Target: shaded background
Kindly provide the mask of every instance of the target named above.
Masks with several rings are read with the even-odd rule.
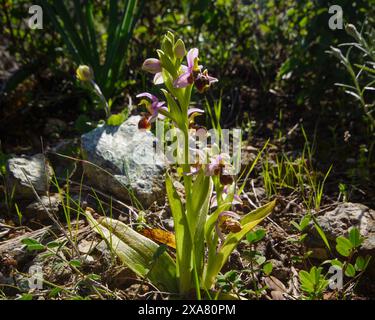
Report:
[[[102,85],[108,87],[106,94],[113,102],[113,110],[121,111],[140,92],[151,89],[151,77],[140,70],[142,63],[146,57],[156,57],[155,51],[163,34],[170,29],[182,38],[188,47],[199,47],[202,62],[220,82],[205,97],[210,101],[221,96],[223,105],[222,127],[242,127],[250,144],[263,142],[270,138],[284,151],[299,154],[306,143],[300,128],[305,128],[309,140],[315,148],[314,164],[325,173],[332,163],[334,167],[326,190],[336,197],[340,182],[349,186],[351,198],[375,207],[374,184],[375,168],[374,136],[356,101],[333,84],[337,82],[346,83],[350,81],[344,69],[336,59],[326,53],[330,46],[353,40],[342,30],[330,30],[328,8],[332,5],[342,5],[345,22],[352,23],[365,32],[375,25],[375,1],[309,1],[272,0],[246,1],[231,0],[162,1],[137,1],[131,13],[131,21],[114,55],[118,62],[118,74],[112,78],[100,74]],[[72,23],[65,25],[66,30],[72,28],[82,40],[86,50],[78,51],[78,58],[68,49],[67,41],[58,29],[52,17],[62,15],[55,1],[43,1],[41,6],[51,5],[51,11],[44,10],[44,30],[30,30],[24,22],[28,17],[29,1],[0,0],[0,139],[1,143],[0,162],[2,166],[9,154],[33,154],[50,145],[54,145],[65,139],[74,139],[93,128],[98,120],[104,117],[103,111],[96,107],[91,95],[76,83],[75,70],[79,63],[91,64],[84,59],[95,51],[98,61],[98,74],[102,70],[99,64],[105,61],[110,27],[118,28],[130,1],[118,1],[115,13],[110,10],[110,1],[64,1]],[[85,41],[81,14],[92,14],[92,22],[96,32],[95,39],[96,51],[93,44]],[[195,100],[199,105],[205,102],[200,94]],[[295,133],[279,140],[297,126]],[[345,131],[351,138],[344,141]],[[374,96],[368,96],[369,101],[374,101]]]

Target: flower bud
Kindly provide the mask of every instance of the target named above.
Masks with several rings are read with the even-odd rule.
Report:
[[[186,50],[184,42],[180,39],[176,42],[176,43],[174,47],[174,51],[175,55],[178,59],[183,59],[186,54]]]
[[[162,68],[160,60],[154,58],[150,58],[145,60],[142,66],[142,69],[150,73],[154,74],[158,73],[162,71]]]
[[[342,53],[340,49],[336,48],[331,46],[331,50],[330,53],[334,55],[337,58],[342,61],[346,61],[346,59],[344,55]]]
[[[362,36],[361,35],[353,24],[347,24],[345,27],[345,32],[346,30],[347,34],[351,36],[359,42],[361,42],[362,38]]]
[[[76,73],[76,75],[79,80],[82,81],[89,82],[87,81],[92,81],[94,77],[92,69],[89,66],[85,65],[81,65],[77,68]]]

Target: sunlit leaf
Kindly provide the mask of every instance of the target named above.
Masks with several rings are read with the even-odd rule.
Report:
[[[121,222],[110,218],[101,218],[96,222],[88,210],[85,214],[92,228],[105,239],[108,245],[117,255],[124,264],[141,277],[147,277],[153,284],[162,289],[172,292],[177,292],[176,274],[176,266],[174,262],[167,252],[163,252],[155,261],[154,256],[158,251],[160,246],[151,240],[138,233],[128,226]]]

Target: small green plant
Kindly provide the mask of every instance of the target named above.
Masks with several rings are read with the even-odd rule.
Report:
[[[352,83],[348,84],[337,83],[336,85],[344,88],[345,92],[357,100],[365,117],[367,118],[369,131],[373,132],[375,128],[375,119],[373,114],[375,105],[373,101],[366,102],[366,94],[375,91],[374,85],[375,83],[374,77],[375,73],[374,64],[375,66],[375,44],[373,41],[375,30],[369,30],[368,39],[358,31],[353,24],[346,24],[346,31],[354,40],[354,42],[341,44],[340,47],[349,47],[345,55],[344,55],[340,48],[331,47],[331,50],[327,52],[336,57],[345,68],[351,79]],[[362,62],[358,63],[351,63],[350,55],[353,50],[359,50]]]
[[[217,285],[221,293],[232,293],[239,298],[251,296],[250,297],[260,298],[263,295],[265,287],[260,286],[260,276],[268,276],[272,273],[273,267],[271,262],[267,261],[263,255],[255,249],[254,245],[262,240],[267,232],[263,229],[258,229],[258,230],[248,233],[246,237],[250,249],[243,252],[244,259],[249,262],[249,266],[241,271],[232,270],[225,273],[225,274],[217,276]]]
[[[92,69],[88,66],[82,65],[77,68],[76,72],[76,76],[79,81],[86,87],[91,91],[93,95],[97,98],[99,106],[105,111],[106,119],[106,124],[110,126],[119,126],[128,118],[129,108],[127,107],[124,108],[123,111],[117,114],[111,114],[112,100],[107,101],[100,88],[98,84],[94,80],[94,75]]]
[[[207,98],[206,99],[206,109],[211,122],[212,128],[213,128],[217,131],[220,136],[221,134],[221,126],[220,122],[222,110],[222,99],[220,96],[219,100],[213,102],[212,106]]]
[[[250,246],[250,250],[246,251],[244,254],[246,259],[250,262],[248,270],[243,271],[248,273],[252,284],[252,290],[250,293],[254,294],[258,299],[263,288],[259,288],[259,279],[262,274],[268,276],[272,273],[273,267],[272,263],[266,260],[266,257],[255,249],[255,244],[261,241],[265,236],[267,232],[263,229],[259,229],[249,233],[246,237],[247,241]]]
[[[331,263],[332,266],[335,266],[342,270],[342,271],[347,277],[354,278],[358,273],[362,274],[366,269],[371,259],[370,256],[363,257],[363,256],[357,256],[358,250],[363,242],[364,238],[360,234],[358,228],[351,228],[348,237],[341,236],[337,237],[336,242],[336,251],[346,260],[342,261],[337,259],[326,261]]]
[[[348,202],[349,200],[349,194],[347,185],[343,183],[340,183],[339,186],[339,199],[343,198],[342,199],[343,202]]]
[[[303,216],[299,222],[293,221],[291,221],[291,225],[299,232],[298,238],[290,240],[291,242],[298,243],[301,245],[302,250],[302,254],[297,256],[293,256],[292,259],[297,262],[301,262],[305,264],[306,267],[306,261],[310,256],[312,253],[311,249],[307,251],[304,245],[304,242],[307,236],[306,230],[310,224],[312,217],[311,219],[311,214],[305,214],[307,215]]]
[[[350,284],[354,282],[355,286],[359,282],[360,278],[368,266],[371,259],[370,255],[365,257],[358,255],[358,251],[364,239],[360,234],[358,228],[353,227],[349,231],[348,237],[340,236],[336,238],[336,251],[343,259],[336,258],[324,261],[320,267],[313,266],[309,272],[302,270],[299,275],[302,290],[306,299],[322,299],[331,280],[326,280],[333,276],[337,283],[333,283],[334,287],[337,291],[340,297],[342,298]],[[293,223],[294,226],[302,232],[305,228],[307,221],[306,217],[299,223],[301,224]],[[323,267],[327,264],[334,268],[336,274],[337,275],[332,275],[331,268],[327,274],[323,275]],[[331,252],[326,236],[320,227],[316,226],[319,233]],[[347,283],[344,283],[344,275],[350,279]]]
[[[332,169],[332,165],[324,175],[316,170],[313,166],[313,156],[315,148],[315,135],[311,146],[303,126],[302,133],[305,140],[305,144],[302,152],[299,157],[294,158],[285,153],[281,155],[274,155],[267,154],[265,159],[262,164],[262,175],[264,184],[268,197],[274,195],[283,191],[289,193],[297,192],[302,198],[305,205],[308,210],[312,210],[319,211],[323,198],[324,187],[327,179]]]
[[[323,295],[329,284],[329,281],[324,278],[326,277],[322,274],[323,268],[320,267],[318,268],[314,266],[310,270],[309,272],[302,270],[299,273],[299,279],[301,284],[301,288],[304,293],[304,298],[310,300],[318,300],[323,298]]]

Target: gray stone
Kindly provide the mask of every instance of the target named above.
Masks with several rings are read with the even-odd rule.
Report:
[[[364,238],[364,240],[358,254],[365,255],[369,255],[373,257],[375,256],[375,211],[362,204],[354,203],[340,203],[334,210],[327,212],[323,215],[318,217],[317,220],[322,229],[333,247],[335,246],[337,236],[347,236],[350,228],[357,227]],[[310,231],[310,237],[307,237],[307,245],[312,248],[325,248],[324,244],[313,226]],[[375,276],[375,265],[373,259],[367,271],[373,276]]]
[[[137,116],[132,116],[119,127],[107,126],[99,127],[92,131],[82,136],[81,141],[84,158],[91,163],[84,163],[85,172],[92,185],[106,193],[114,196],[118,199],[127,201],[132,200],[132,194],[137,198],[144,208],[150,206],[154,201],[163,202],[165,195],[165,176],[166,164],[163,156],[154,152],[154,143],[156,138],[151,132],[138,129],[138,123],[141,117]]]
[[[318,223],[326,234],[328,239],[334,241],[339,236],[347,236],[348,232],[351,227],[357,227],[359,230],[361,235],[365,238],[361,248],[360,249],[369,253],[375,254],[375,211],[362,204],[352,203],[341,203],[334,210],[327,212],[323,215],[317,218]]]
[[[9,159],[6,166],[7,174],[7,186],[10,193],[14,192],[14,197],[17,198],[28,199],[35,198],[33,190],[30,184],[30,182],[40,196],[47,193],[53,173],[53,170],[46,159],[43,154],[37,154],[33,156],[28,156],[14,157]]]
[[[30,204],[26,207],[25,214],[31,217],[35,218],[39,220],[44,220],[49,219],[49,217],[45,209],[46,209],[53,215],[57,215],[62,204],[62,200],[60,194],[56,193],[57,194],[51,194],[47,196],[42,196],[40,197],[40,201],[38,200]]]

